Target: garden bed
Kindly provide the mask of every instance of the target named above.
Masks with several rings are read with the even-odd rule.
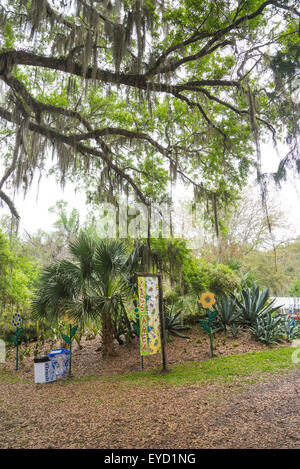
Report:
[[[141,370],[141,361],[139,351],[139,344],[137,338],[133,339],[132,344],[120,346],[116,341],[115,346],[115,356],[111,358],[107,359],[102,358],[101,351],[97,351],[101,346],[101,341],[100,336],[93,340],[87,340],[83,338],[81,342],[82,348],[81,350],[74,340],[73,347],[72,372],[75,377],[94,376],[104,376],[122,374]],[[181,338],[174,336],[171,341],[166,344],[167,359],[168,365],[192,361],[202,361],[210,359],[209,337],[198,327],[193,327],[191,330],[187,331],[188,339]],[[217,357],[254,351],[264,350],[271,347],[256,341],[252,338],[249,331],[242,331],[235,337],[226,336],[223,332],[216,333],[214,338],[215,354]],[[18,372],[18,376],[34,381],[33,356],[34,343],[27,345],[27,354],[30,347],[30,355],[25,356]],[[144,370],[158,368],[161,363],[161,354],[155,355],[144,357]],[[15,365],[15,350],[13,349],[5,364],[0,364],[0,369],[3,368],[13,372]],[[50,345],[45,343],[44,348],[41,354],[49,352]],[[59,348],[63,343],[57,342],[52,348]]]

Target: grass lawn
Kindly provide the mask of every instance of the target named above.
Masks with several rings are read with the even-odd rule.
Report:
[[[291,356],[295,349],[288,347],[282,347],[256,352],[252,352],[215,358],[201,362],[188,362],[168,367],[169,372],[165,374],[161,374],[158,370],[146,370],[139,372],[111,377],[103,378],[110,381],[121,383],[130,383],[136,385],[148,385],[159,384],[170,385],[191,384],[195,383],[204,384],[211,382],[232,382],[237,380],[250,377],[255,381],[281,371],[288,371],[296,368],[299,366],[293,363]]]

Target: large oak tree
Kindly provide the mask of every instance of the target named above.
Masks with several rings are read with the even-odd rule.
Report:
[[[165,198],[171,183],[178,177],[195,188],[195,193],[212,207],[217,229],[217,204],[229,202],[246,178],[251,165],[256,164],[262,187],[265,180],[260,171],[260,140],[269,136],[287,142],[291,150],[283,158],[275,179],[284,176],[286,166],[295,163],[300,167],[297,149],[297,78],[299,58],[299,13],[296,0],[12,0],[0,0],[0,78],[3,84],[0,110],[1,136],[6,145],[5,172],[0,180],[0,197],[10,208],[13,215],[19,216],[4,186],[28,187],[36,171],[44,172],[49,151],[53,151],[53,170],[59,174],[63,183],[68,178],[83,178],[92,196],[114,202],[121,193],[133,194],[138,200],[147,204]]]

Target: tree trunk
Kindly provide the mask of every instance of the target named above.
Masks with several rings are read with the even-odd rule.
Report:
[[[115,353],[114,348],[114,335],[113,330],[112,319],[110,314],[106,314],[104,318],[103,317],[102,330],[102,353],[103,357],[110,357],[114,356]]]

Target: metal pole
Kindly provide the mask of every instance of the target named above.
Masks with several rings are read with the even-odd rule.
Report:
[[[168,371],[167,368],[166,354],[165,347],[165,325],[164,316],[163,303],[163,299],[162,280],[161,273],[158,272],[157,276],[158,276],[159,297],[159,310],[161,329],[161,337],[162,357],[163,370],[164,372]]]
[[[210,325],[210,328],[209,335],[210,341],[211,357],[214,357],[213,347],[213,343],[212,330]]]
[[[69,377],[71,377],[71,373],[72,359],[72,343],[71,330],[72,326],[70,323],[69,327],[69,331],[70,343],[70,351],[69,368]]]
[[[16,344],[17,342],[16,347],[16,371],[18,371],[18,339],[19,341],[18,336],[18,326],[16,329]]]

